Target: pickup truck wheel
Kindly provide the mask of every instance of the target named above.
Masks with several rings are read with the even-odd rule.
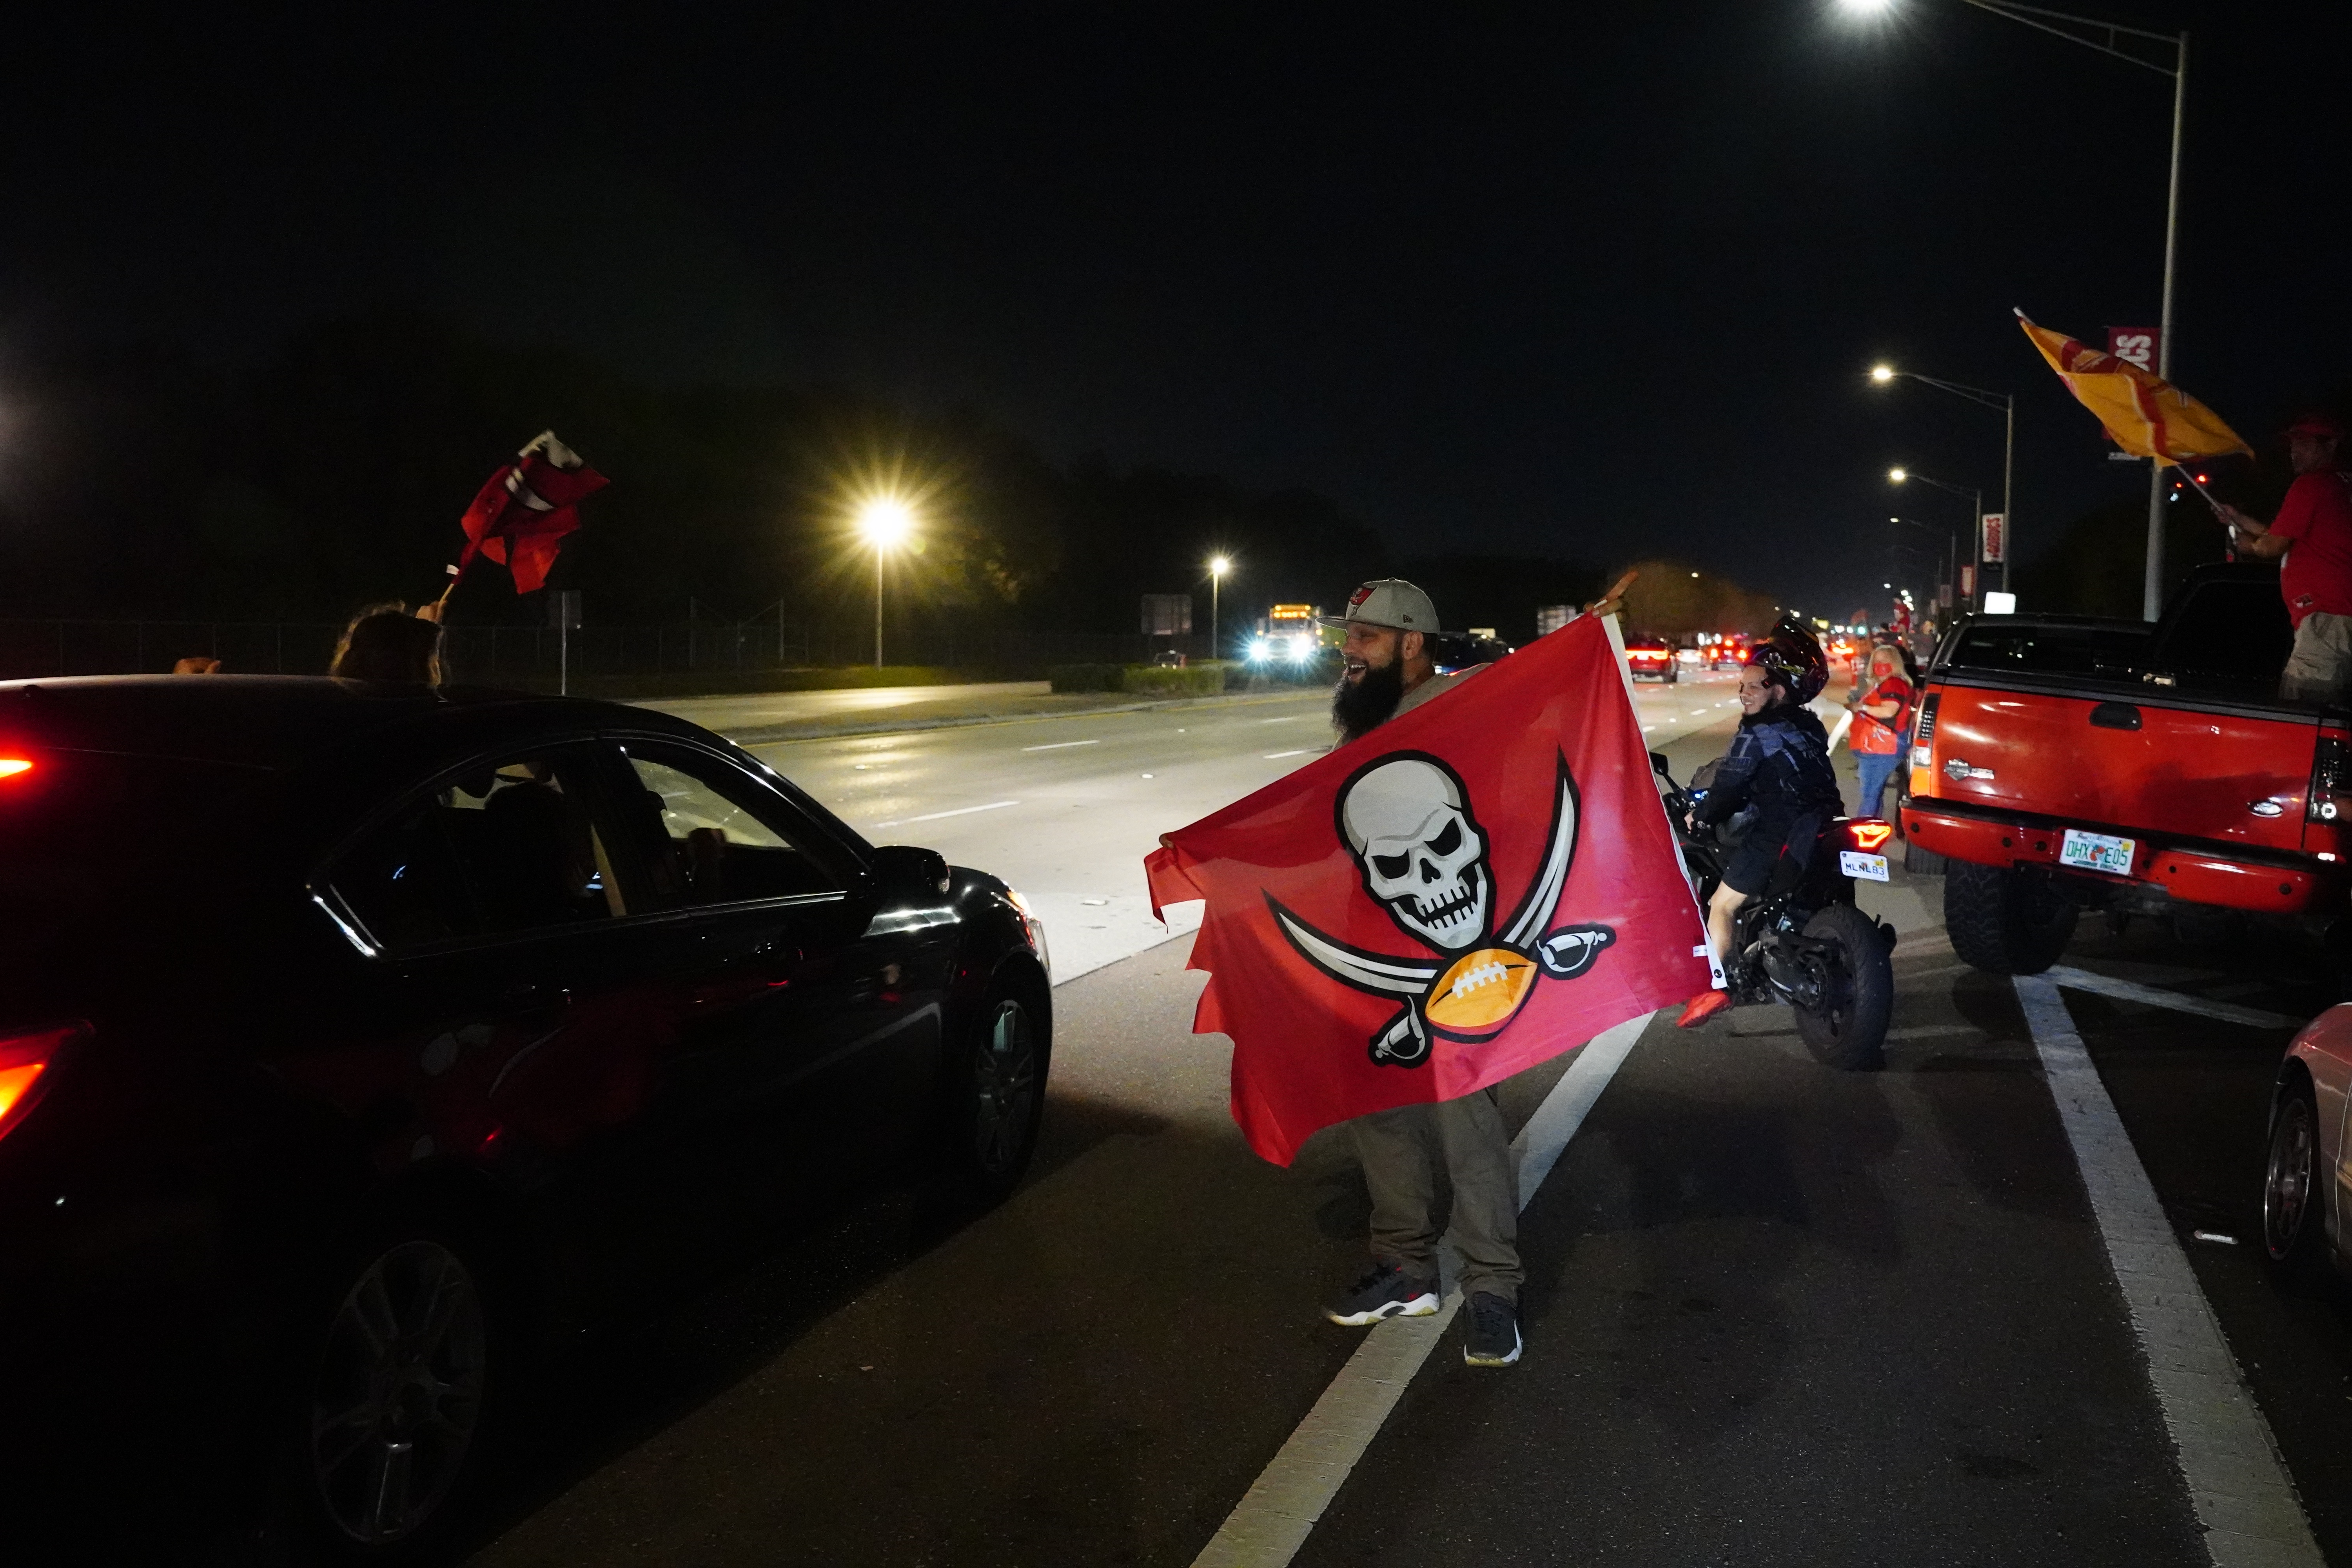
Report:
[[[2033,873],[1954,860],[1946,868],[1945,909],[1948,935],[1957,954],[1966,963],[1987,973],[2008,975],[2042,973],[2059,959],[2073,937],[2079,911],[2042,878]]]
[[[2281,1089],[2273,1110],[2263,1204],[2264,1258],[2273,1271],[2285,1279],[2305,1279],[2317,1277],[2326,1249],[2325,1228],[2316,1200],[2322,1197],[2315,1100],[2309,1080],[2299,1072]]]
[[[1813,914],[1804,928],[1804,936],[1829,945],[1836,956],[1824,979],[1822,1006],[1813,1010],[1799,1005],[1793,1010],[1799,1033],[1819,1062],[1844,1070],[1861,1070],[1878,1064],[1891,1013],[1894,988],[1887,937],[1875,921],[1850,904],[1833,904]]]

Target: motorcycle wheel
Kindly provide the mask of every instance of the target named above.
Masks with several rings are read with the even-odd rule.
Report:
[[[1852,905],[1837,903],[1819,910],[1805,924],[1803,935],[1827,945],[1832,954],[1825,978],[1823,1005],[1816,1011],[1799,1005],[1793,1010],[1799,1034],[1819,1062],[1843,1070],[1863,1070],[1878,1065],[1890,1018],[1894,986],[1887,944],[1875,921]]]

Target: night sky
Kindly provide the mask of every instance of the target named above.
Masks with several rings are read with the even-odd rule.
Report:
[[[1885,484],[1890,462],[1998,489],[1999,416],[1920,387],[1873,392],[1863,374],[1875,359],[2021,395],[2016,524],[2027,552],[2087,508],[2142,487],[2029,350],[2010,307],[2086,339],[2157,316],[2170,82],[1948,0],[1899,0],[1892,20],[1856,24],[1822,0],[1722,0],[1599,7],[970,6],[954,15],[887,5],[432,11],[398,7],[49,13],[9,47],[0,195],[0,410],[10,357],[71,341],[168,333],[222,364],[253,364],[302,321],[394,300],[521,343],[555,339],[661,380],[845,384],[929,408],[970,403],[1065,459],[1089,454],[1325,491],[1410,552],[1448,547],[1537,552],[1603,563],[1669,550],[1825,613],[1880,603],[1889,512],[1957,519],[1967,503]],[[2176,377],[2259,441],[2298,403],[2352,385],[2344,220],[2352,5],[2239,4],[2109,13],[2194,32]]]

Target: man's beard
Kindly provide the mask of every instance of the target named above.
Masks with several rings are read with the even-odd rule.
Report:
[[[1367,665],[1360,679],[1351,683],[1344,676],[1335,689],[1332,702],[1332,718],[1347,741],[1358,740],[1389,720],[1395,712],[1404,693],[1402,667],[1396,662],[1382,665]]]

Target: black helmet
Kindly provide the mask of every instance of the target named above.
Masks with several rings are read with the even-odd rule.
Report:
[[[1792,701],[1801,706],[1818,696],[1829,681],[1829,667],[1822,647],[1811,631],[1790,616],[1783,616],[1767,638],[1756,645],[1746,665],[1766,670],[1769,679],[1788,689]]]

